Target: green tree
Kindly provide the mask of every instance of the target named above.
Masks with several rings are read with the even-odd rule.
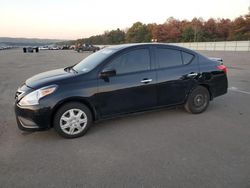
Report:
[[[151,34],[147,26],[147,25],[141,23],[141,22],[137,22],[133,24],[131,28],[129,28],[126,34],[126,42],[134,43],[145,42],[150,42],[151,38]]]
[[[107,43],[110,44],[120,44],[125,42],[125,32],[120,30],[119,27],[117,30],[113,30],[107,33]]]
[[[194,38],[194,29],[190,26],[189,26],[185,28],[182,33],[182,41],[185,42],[192,42]]]

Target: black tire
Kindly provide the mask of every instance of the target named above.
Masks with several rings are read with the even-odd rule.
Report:
[[[187,111],[194,114],[198,114],[204,112],[207,108],[209,106],[210,96],[209,92],[205,87],[201,86],[197,86],[189,95],[187,100],[184,106],[186,110]]]
[[[91,125],[93,120],[93,118],[91,112],[87,106],[81,103],[75,102],[71,102],[69,103],[68,103],[59,108],[55,114],[53,123],[55,131],[65,138],[75,138],[83,136],[87,131]],[[80,131],[79,133],[74,134],[66,133],[68,132],[66,131],[70,131],[72,126],[77,126],[76,124],[78,123],[79,126],[80,122],[74,122],[77,121],[77,118],[73,120],[70,118],[70,114],[68,118],[72,120],[67,120],[67,121],[71,121],[70,125],[69,130],[67,130],[65,127],[63,131],[63,129],[61,126],[62,125],[64,120],[61,119],[65,113],[67,114],[69,110],[73,110],[74,111],[73,113],[77,112],[78,109],[79,111],[78,113],[82,111],[83,113],[81,117],[86,117],[86,123],[81,123],[82,127],[84,127],[81,131],[76,127],[72,128],[72,129]],[[67,122],[65,121],[66,123],[64,123],[68,125]],[[74,121],[73,123],[71,122]]]

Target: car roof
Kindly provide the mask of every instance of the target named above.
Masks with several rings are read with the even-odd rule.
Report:
[[[161,46],[173,48],[181,50],[189,51],[195,53],[195,52],[189,49],[182,47],[174,45],[163,43],[128,43],[128,44],[112,45],[107,47],[107,48],[117,51],[128,48],[132,47],[147,46],[159,46],[157,47]]]

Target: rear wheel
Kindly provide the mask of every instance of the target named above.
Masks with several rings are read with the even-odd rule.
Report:
[[[201,113],[206,110],[209,104],[210,99],[210,95],[208,91],[205,87],[201,86],[198,86],[191,92],[184,106],[187,111],[191,113],[196,114]]]
[[[92,115],[88,107],[80,103],[72,102],[73,103],[68,103],[62,106],[56,113],[54,119],[54,129],[62,136],[66,138],[74,138],[82,136],[85,134],[92,123]]]

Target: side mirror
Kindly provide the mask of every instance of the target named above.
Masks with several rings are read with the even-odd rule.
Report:
[[[116,70],[114,69],[110,70],[103,70],[99,75],[100,78],[106,78],[111,77],[116,75]]]

